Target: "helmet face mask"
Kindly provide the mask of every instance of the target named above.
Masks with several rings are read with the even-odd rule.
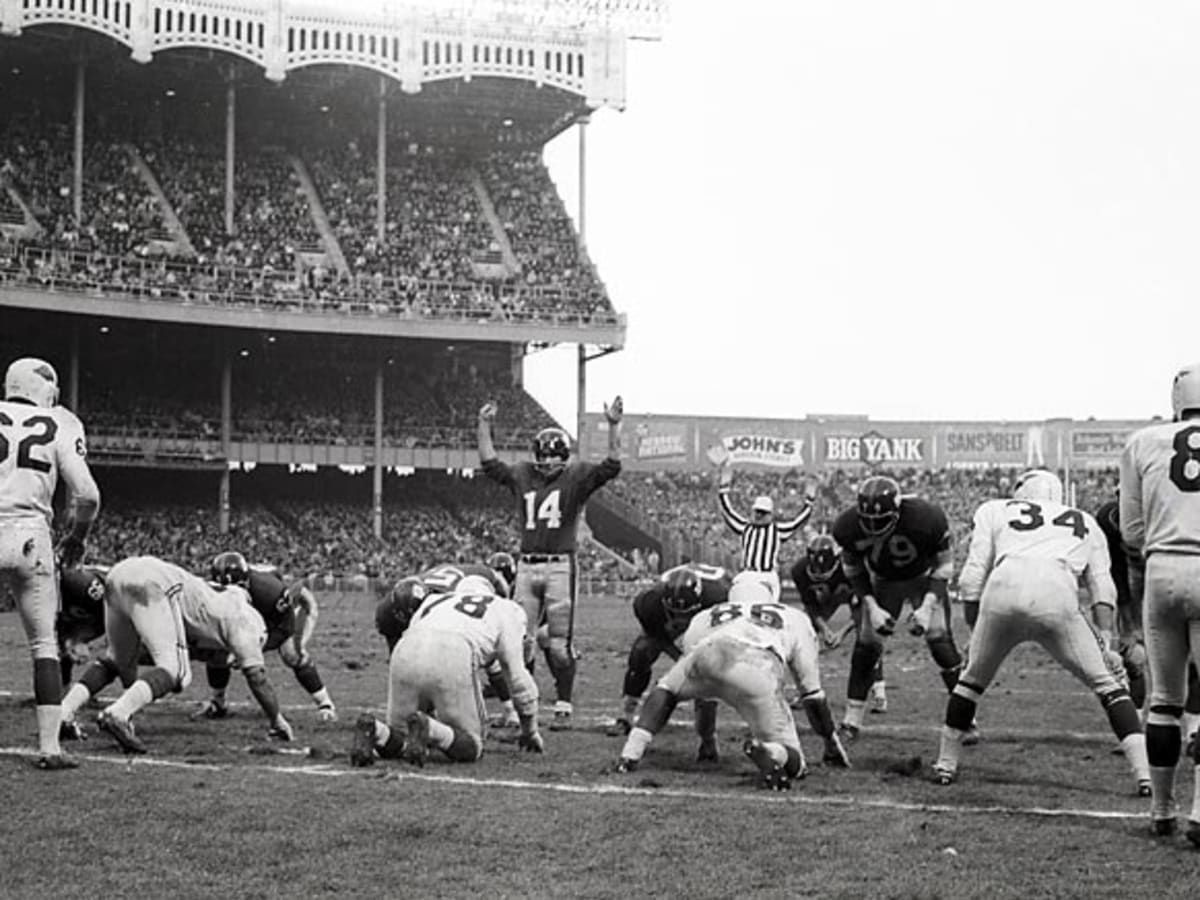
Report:
[[[806,554],[807,558],[806,570],[810,578],[815,581],[822,582],[828,580],[835,572],[839,564],[837,545],[833,538],[828,535],[819,535],[809,543]]]
[[[1194,363],[1183,368],[1175,375],[1172,385],[1172,402],[1173,418],[1177,421],[1181,419],[1184,412],[1188,410],[1200,410],[1200,363]]]
[[[898,483],[892,479],[884,476],[872,476],[864,481],[859,489],[857,497],[857,509],[859,522],[864,533],[871,536],[880,536],[890,531],[899,519],[900,511],[900,492]]]
[[[42,408],[52,408],[58,404],[59,388],[57,374],[52,365],[40,359],[28,357],[14,361],[8,368],[5,379],[5,399],[10,400],[15,399],[24,400]]]
[[[250,572],[248,564],[245,558],[241,553],[234,551],[225,551],[214,557],[210,565],[210,581],[220,585],[233,585],[244,586],[248,584]]]
[[[487,566],[500,576],[508,587],[510,595],[515,582],[516,570],[516,562],[510,553],[500,551],[492,554],[486,561]]]
[[[543,475],[556,474],[564,469],[570,457],[570,443],[566,432],[556,427],[548,427],[539,431],[533,440],[533,447],[534,465]]]
[[[701,607],[702,587],[698,576],[689,569],[671,573],[667,580],[662,602],[665,610],[671,618],[688,617],[695,614]]]
[[[1064,492],[1062,483],[1057,474],[1047,470],[1036,469],[1027,471],[1020,475],[1015,483],[1012,495],[1014,499],[1029,501],[1051,502],[1059,504],[1063,503]]]

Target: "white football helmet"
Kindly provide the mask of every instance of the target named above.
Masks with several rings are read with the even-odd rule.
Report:
[[[480,596],[496,595],[496,589],[490,580],[480,575],[470,575],[461,579],[455,587],[454,593],[459,595]]]
[[[49,408],[56,406],[59,398],[59,387],[57,374],[53,366],[44,360],[29,357],[16,360],[8,368],[5,379],[5,399],[24,399],[40,407]]]
[[[1053,472],[1041,469],[1028,470],[1017,478],[1012,495],[1015,499],[1056,503],[1060,505],[1063,501],[1064,490],[1060,478]]]
[[[1182,368],[1174,377],[1172,388],[1172,406],[1174,419],[1179,420],[1183,412],[1190,409],[1200,410],[1200,363],[1194,363]]]
[[[729,590],[727,602],[734,603],[769,603],[774,600],[771,591],[764,582],[755,577],[757,573],[740,573],[739,577],[735,578]]]

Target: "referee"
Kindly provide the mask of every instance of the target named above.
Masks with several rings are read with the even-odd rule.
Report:
[[[726,525],[739,537],[741,549],[740,571],[735,580],[750,579],[763,582],[770,589],[773,600],[778,601],[781,595],[781,584],[777,569],[778,556],[781,543],[793,537],[811,517],[813,507],[811,498],[807,498],[803,509],[793,518],[776,522],[774,515],[774,503],[769,496],[759,496],[754,500],[750,520],[735,510],[729,496],[733,473],[727,458],[721,464],[718,493],[718,504]]]

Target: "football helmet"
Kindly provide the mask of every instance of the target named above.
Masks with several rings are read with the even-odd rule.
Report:
[[[538,431],[533,440],[533,452],[536,468],[544,474],[551,474],[559,472],[566,466],[570,455],[570,446],[569,437],[563,429],[556,427],[548,427]]]
[[[1200,363],[1193,363],[1183,368],[1175,375],[1172,386],[1172,406],[1174,419],[1179,420],[1183,412],[1191,409],[1200,410]]]
[[[1057,503],[1062,504],[1064,492],[1062,483],[1057,474],[1047,470],[1037,469],[1024,472],[1016,480],[1012,495],[1014,499]]]
[[[220,585],[235,585],[244,586],[248,584],[250,573],[249,567],[245,558],[241,553],[234,551],[225,551],[214,557],[210,565],[210,581]]]
[[[502,551],[491,554],[486,561],[486,565],[499,575],[511,591],[515,582],[516,570],[516,564],[512,555]]]
[[[419,577],[411,576],[402,579],[394,585],[386,601],[378,606],[376,612],[376,628],[379,633],[393,641],[397,640],[407,628],[413,616],[429,593]]]
[[[59,396],[59,386],[57,374],[53,366],[46,361],[36,358],[27,357],[16,360],[8,367],[5,379],[5,400],[22,399],[42,408],[50,408],[57,405]]]
[[[881,535],[887,533],[899,519],[901,498],[899,485],[894,479],[884,476],[873,476],[868,478],[860,485],[857,495],[857,506],[858,518],[863,531],[868,535]]]
[[[818,535],[809,542],[806,551],[806,570],[812,581],[821,582],[827,581],[833,574],[839,565],[838,550],[835,540],[830,535]]]
[[[701,608],[702,586],[698,575],[690,569],[680,569],[669,573],[665,586],[662,601],[664,608],[673,617],[692,615]]]
[[[482,575],[467,575],[458,582],[454,590],[454,594],[474,596],[491,596],[496,594],[496,589],[490,580]]]

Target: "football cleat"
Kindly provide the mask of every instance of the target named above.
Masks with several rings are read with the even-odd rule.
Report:
[[[518,727],[520,726],[520,716],[514,711],[510,712],[503,712],[493,717],[490,723],[491,727],[504,729]]]
[[[193,720],[201,718],[212,720],[223,719],[229,717],[229,708],[224,700],[210,699],[202,704],[200,708],[192,715]]]
[[[715,739],[709,739],[707,740],[702,740],[697,755],[697,762],[704,763],[720,763],[719,751]]]
[[[375,720],[370,714],[364,713],[356,720],[354,728],[353,741],[350,752],[350,763],[356,767],[366,767],[374,764],[376,755],[375,746]]]
[[[614,768],[614,772],[621,774],[627,774],[636,771],[640,762],[635,759],[620,757]]]
[[[318,708],[318,717],[321,722],[326,723],[334,723],[338,721],[338,716],[335,705],[331,702],[322,704]]]
[[[550,731],[564,731],[571,730],[572,726],[572,713],[565,710],[556,710],[549,726]]]
[[[81,725],[75,720],[64,720],[60,722],[59,731],[59,741],[84,741],[88,739],[85,731]]]
[[[788,775],[784,765],[776,763],[762,743],[755,739],[748,739],[743,746],[743,752],[753,762],[760,772],[759,786],[764,789],[776,791],[791,790],[792,777]],[[806,766],[797,774],[796,779],[803,779],[807,774]]]
[[[857,740],[861,733],[861,729],[858,727],[846,722],[841,722],[837,728],[837,735],[843,743],[852,743]]]
[[[1140,779],[1137,784],[1136,793],[1138,797],[1148,798],[1152,796],[1152,782],[1148,779]]]
[[[1189,819],[1186,826],[1185,835],[1188,841],[1192,843],[1196,847],[1200,848],[1200,821]]]
[[[1177,822],[1174,817],[1162,818],[1152,818],[1151,823],[1152,835],[1160,837],[1167,837],[1172,836],[1176,833],[1177,827]]]
[[[111,714],[108,710],[104,710],[98,716],[97,723],[99,728],[113,737],[127,754],[144,754],[148,752],[148,746],[136,736],[132,723],[128,720],[122,720]]]
[[[885,691],[873,691],[868,709],[871,714],[886,714],[888,710],[888,700]]]
[[[608,737],[623,737],[628,735],[632,729],[632,723],[628,718],[622,717],[618,717],[608,724],[605,732]]]
[[[932,768],[931,780],[935,784],[942,786],[948,786],[952,784],[956,781],[956,773],[949,769],[935,764]]]
[[[851,768],[851,762],[843,744],[836,733],[826,740],[825,751],[823,757],[823,763],[828,766],[847,769]]]
[[[422,768],[429,756],[429,719],[425,713],[418,711],[409,715],[406,720],[407,736],[402,753],[403,758],[408,762]]]
[[[72,757],[62,753],[58,754],[47,754],[39,756],[33,763],[34,767],[40,770],[47,771],[59,771],[79,768],[79,762]]]

